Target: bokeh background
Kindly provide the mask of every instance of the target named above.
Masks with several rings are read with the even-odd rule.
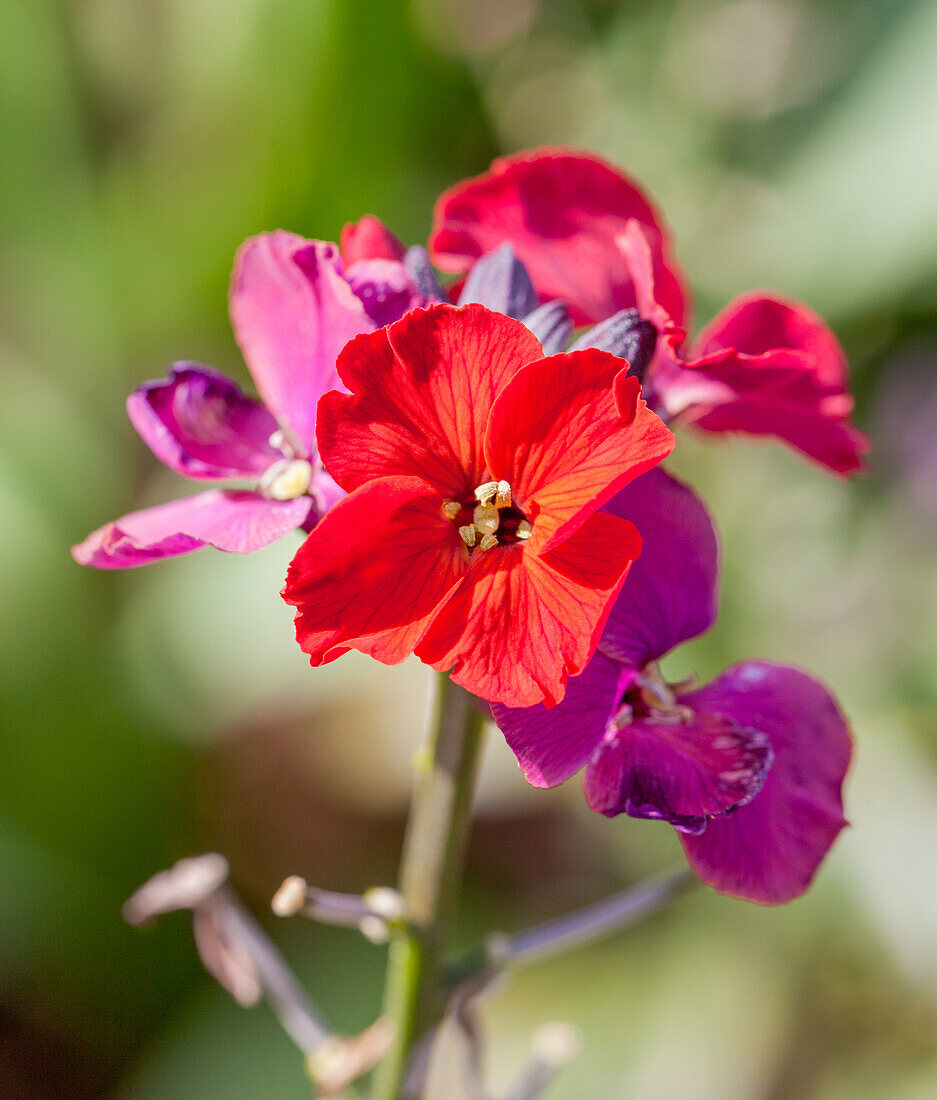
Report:
[[[372,211],[410,242],[425,241],[435,194],[503,152],[547,142],[589,146],[622,163],[655,194],[668,214],[704,320],[737,291],[764,285],[805,298],[831,320],[851,356],[860,424],[875,441],[871,474],[843,485],[774,445],[705,446],[682,436],[674,463],[710,500],[726,544],[721,621],[709,637],[682,651],[668,669],[710,675],[734,659],[758,656],[805,664],[832,684],[853,720],[859,750],[848,788],[851,821],[811,894],[789,907],[770,911],[700,891],[621,938],[520,975],[488,1004],[491,1077],[505,1083],[525,1059],[532,1030],[548,1018],[576,1023],[587,1043],[549,1095],[637,1100],[920,1100],[937,1095],[937,294],[937,9],[931,0],[196,0],[0,0],[0,684],[0,1096],[28,1100],[308,1097],[297,1055],[265,1010],[238,1010],[197,966],[185,917],[168,918],[143,933],[122,925],[120,903],[146,876],[187,853],[225,851],[240,892],[261,915],[285,873],[349,891],[393,878],[428,681],[421,665],[390,670],[351,656],[312,672],[292,641],[289,612],[276,595],[293,547],[288,540],[248,559],[207,552],[127,574],[99,574],[73,564],[67,548],[104,520],[182,491],[136,438],[123,412],[125,392],[178,358],[202,359],[248,382],[225,316],[231,256],[244,236],[279,226],[334,240],[344,221]],[[550,794],[526,788],[502,739],[490,737],[459,936],[467,943],[492,926],[510,930],[586,902],[679,860],[679,845],[664,826],[588,814],[577,780]],[[359,1030],[377,1013],[384,952],[351,934],[262,917],[337,1026]]]

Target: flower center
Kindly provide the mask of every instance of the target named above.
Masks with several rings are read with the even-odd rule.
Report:
[[[658,663],[654,661],[648,664],[625,692],[613,721],[617,727],[623,728],[637,718],[660,722],[675,723],[687,722],[693,719],[694,713],[691,708],[678,702],[678,693],[691,687],[696,679],[692,677],[678,683],[670,684],[664,678]]]
[[[309,490],[312,476],[312,466],[307,460],[298,458],[284,458],[273,463],[266,471],[260,480],[259,487],[261,493],[271,499],[283,501],[291,500],[303,496]]]
[[[471,501],[448,501],[443,506],[443,511],[447,518],[458,524],[459,535],[470,551],[475,549],[485,551],[499,544],[508,545],[527,540],[532,532],[532,524],[513,503],[511,487],[506,481],[489,481],[478,486]]]

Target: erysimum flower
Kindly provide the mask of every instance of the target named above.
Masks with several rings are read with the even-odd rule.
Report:
[[[640,547],[640,536],[628,520],[597,511],[619,488],[660,461],[673,447],[673,436],[646,407],[624,361],[597,350],[543,357],[541,346],[524,324],[475,304],[459,308],[441,305],[411,312],[395,325],[352,341],[339,357],[338,374],[351,394],[329,393],[319,405],[318,445],[326,469],[348,495],[329,512],[292,560],[283,596],[296,609],[296,638],[315,666],[355,648],[388,664],[413,653],[483,698],[521,705],[560,700],[567,676],[582,670],[594,650],[607,614]]]
[[[777,437],[838,474],[860,470],[867,440],[847,422],[853,406],[842,349],[821,319],[800,303],[759,292],[736,298],[689,346],[684,342],[689,303],[680,272],[670,255],[668,234],[652,204],[627,176],[611,165],[587,154],[546,149],[498,160],[487,174],[460,184],[441,196],[436,205],[431,251],[441,268],[464,274],[488,251],[510,241],[526,268],[541,299],[560,298],[569,304],[576,322],[609,322],[573,346],[599,346],[614,351],[615,315],[634,307],[659,335],[657,351],[644,381],[648,403],[658,412],[709,433],[739,432]]]
[[[402,263],[384,258],[343,264],[335,245],[279,231],[249,239],[237,253],[229,303],[235,334],[263,403],[245,395],[230,378],[196,363],[175,363],[167,378],[145,384],[130,395],[126,404],[131,422],[159,460],[183,476],[203,481],[247,480],[254,488],[217,488],[127,515],[95,531],[72,551],[78,562],[106,569],[137,566],[211,545],[221,550],[244,553],[259,549],[298,527],[310,528],[341,493],[318,462],[314,430],[318,397],[339,385],[334,360],[349,338],[399,317],[408,308],[425,303]]]
[[[541,706],[516,709],[494,703],[492,710],[530,783],[543,788],[559,784],[584,767],[587,800],[592,808],[611,817],[620,813],[667,821],[677,829],[689,860],[699,877],[721,891],[763,903],[783,903],[803,893],[844,823],[841,788],[850,760],[851,742],[847,724],[827,689],[807,673],[791,667],[756,661],[737,663],[701,689],[665,683],[656,662],[674,646],[707,630],[715,620],[718,558],[716,534],[703,505],[689,489],[661,470],[653,470],[625,488],[605,507],[610,514],[631,519],[642,532],[645,547],[613,607],[595,656],[582,674],[568,681],[565,699],[551,711]]]

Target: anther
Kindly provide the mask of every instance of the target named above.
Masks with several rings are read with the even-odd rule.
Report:
[[[304,495],[308,491],[312,476],[312,466],[306,459],[283,459],[273,464],[265,473],[261,479],[259,488],[263,494],[270,499],[285,501],[294,499]]]
[[[484,552],[492,548],[498,544],[497,537],[493,534],[484,534],[477,547]]]
[[[456,501],[449,501],[443,504],[443,511],[447,518],[454,521],[458,516],[462,506]]]
[[[496,497],[499,487],[499,483],[495,481],[489,481],[477,487],[475,491],[476,500],[481,504],[486,504]]]
[[[516,535],[517,539],[522,541],[528,539],[532,533],[532,525],[527,519],[519,521],[516,531]]]
[[[501,509],[510,507],[512,500],[511,485],[507,482],[502,480],[497,483],[497,489],[495,499],[495,507]]]
[[[481,503],[474,509],[473,523],[481,535],[493,535],[497,532],[500,522],[500,516],[497,507],[490,503]]]
[[[458,532],[466,546],[470,548],[474,547],[476,539],[476,529],[472,524],[458,527]]]

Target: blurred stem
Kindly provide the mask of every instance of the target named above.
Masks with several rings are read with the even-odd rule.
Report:
[[[435,713],[426,744],[415,765],[415,782],[401,864],[399,888],[407,907],[408,924],[406,933],[392,942],[389,954],[384,1011],[397,1028],[394,1045],[376,1072],[374,1100],[397,1100],[402,1096],[408,1055],[417,1039],[442,1018],[447,995],[443,962],[449,923],[456,906],[461,880],[482,739],[482,717],[472,696],[440,673]]]

